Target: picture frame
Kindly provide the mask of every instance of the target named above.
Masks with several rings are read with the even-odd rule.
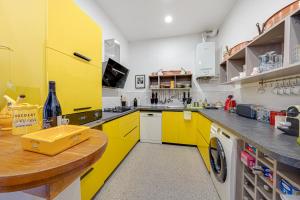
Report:
[[[135,88],[138,89],[145,89],[145,83],[146,79],[145,81],[145,75],[136,75],[135,78]]]

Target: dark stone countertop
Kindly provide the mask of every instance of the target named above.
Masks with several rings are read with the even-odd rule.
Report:
[[[258,121],[241,117],[233,113],[229,113],[222,110],[192,109],[186,109],[183,107],[152,106],[151,106],[140,106],[142,107],[134,108],[129,111],[121,113],[115,113],[103,112],[103,116],[102,119],[85,125],[92,127],[98,126],[104,123],[118,118],[136,111],[151,111],[158,112],[165,111],[180,112],[184,110],[189,110],[194,112],[198,112],[236,136],[254,145],[261,151],[280,162],[300,169],[300,145],[297,144],[297,138],[295,137],[285,135],[279,130],[275,129],[269,125]]]
[[[300,169],[300,145],[297,144],[297,138],[291,136],[285,135],[279,130],[272,127],[268,124],[263,123],[256,120],[249,119],[242,117],[238,116],[237,114],[225,112],[222,110],[201,110],[200,113],[217,124],[221,126],[238,137],[256,146],[259,150],[280,162]]]

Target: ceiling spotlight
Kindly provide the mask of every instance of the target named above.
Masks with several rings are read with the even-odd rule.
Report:
[[[167,15],[164,20],[166,24],[167,23],[169,23],[167,24],[172,23],[173,19],[173,17],[169,15]]]

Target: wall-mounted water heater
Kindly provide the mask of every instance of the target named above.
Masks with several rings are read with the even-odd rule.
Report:
[[[211,77],[212,77],[216,76],[216,72],[215,49],[215,42],[203,42],[198,44],[197,43],[196,52],[196,68],[195,70],[196,74],[196,78]]]

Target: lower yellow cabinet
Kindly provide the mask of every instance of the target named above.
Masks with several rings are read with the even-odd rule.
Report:
[[[102,157],[88,170],[82,175],[81,180],[81,200],[90,200],[102,186],[106,180],[121,162],[139,140],[140,136],[139,119],[139,111],[134,113],[130,114],[112,121],[103,124],[102,129],[104,133],[108,136],[108,145]]]
[[[210,165],[209,150],[210,134],[210,130],[212,122],[200,114],[198,114],[197,119],[197,130],[196,134],[197,138],[197,146],[199,151],[206,166],[209,172],[210,170]]]
[[[162,142],[171,143],[181,144],[192,145],[196,145],[196,131],[197,113],[192,113],[192,119],[190,120],[186,120],[185,121],[183,112],[163,112],[162,115]]]
[[[209,172],[210,170],[210,166],[209,149],[209,144],[205,141],[200,132],[198,132],[197,135],[197,147],[200,153],[205,165],[208,170]]]

